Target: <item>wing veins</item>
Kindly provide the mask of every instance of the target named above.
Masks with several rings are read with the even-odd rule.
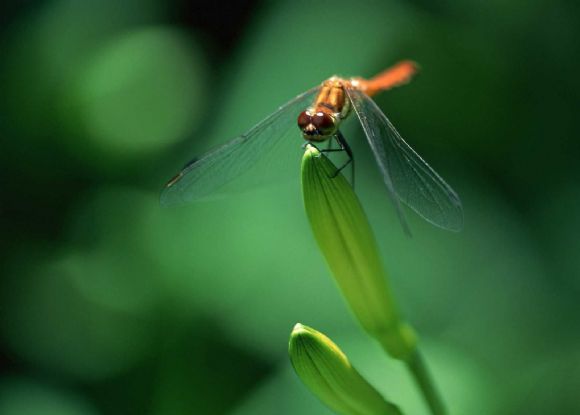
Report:
[[[451,188],[403,139],[387,117],[382,112],[373,100],[362,92],[355,90],[346,90],[381,170],[389,194],[394,193],[397,202],[401,201],[411,208],[426,220],[438,226],[451,230],[458,230],[462,227],[463,217],[461,203],[457,195]],[[399,210],[401,206],[397,203],[395,207]],[[407,224],[403,223],[404,229]]]
[[[290,117],[288,116],[292,109],[297,109],[314,96],[319,87],[314,87],[299,95],[287,102],[243,134],[211,150],[198,160],[188,163],[184,169],[179,173],[176,180],[169,183],[161,194],[161,203],[167,206],[191,201],[205,197],[229,183],[250,169],[275,149],[294,123],[294,114]]]

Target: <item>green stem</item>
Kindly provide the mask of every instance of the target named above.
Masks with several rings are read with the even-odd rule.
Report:
[[[408,368],[413,376],[415,381],[422,393],[425,400],[433,415],[444,415],[447,413],[440,397],[437,391],[422,357],[417,350],[406,362]]]

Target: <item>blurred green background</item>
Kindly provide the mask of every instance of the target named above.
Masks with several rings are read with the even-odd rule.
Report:
[[[415,59],[423,73],[412,83],[375,99],[407,140],[459,192],[465,207],[465,230],[457,235],[439,230],[409,214],[414,238],[404,237],[359,130],[346,126],[359,163],[357,188],[375,230],[401,311],[421,335],[421,346],[452,414],[580,414],[580,258],[577,241],[580,230],[579,78],[580,6],[575,0],[315,1],[190,2],[186,0],[2,1],[0,15],[0,415],[187,414],[330,414],[298,381],[287,360],[287,338],[294,323],[301,322],[322,331],[339,344],[362,374],[409,415],[427,414],[402,365],[386,358],[351,317],[314,243],[302,207],[297,158],[295,179],[226,198],[174,209],[160,209],[157,198],[162,185],[188,159],[244,131],[293,96],[333,74],[371,76],[402,58]]]

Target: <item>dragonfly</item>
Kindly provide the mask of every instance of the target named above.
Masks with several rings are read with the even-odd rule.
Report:
[[[349,159],[337,170],[336,174],[351,162],[354,169],[354,156],[351,148],[339,129],[343,121],[353,114],[360,124],[373,154],[387,192],[405,232],[410,235],[409,225],[401,205],[406,205],[424,219],[434,225],[447,230],[460,231],[463,226],[463,213],[461,201],[457,194],[406,142],[371,97],[376,94],[408,83],[418,70],[416,62],[406,60],[400,62],[369,79],[359,77],[347,78],[333,76],[289,101],[245,133],[193,160],[167,182],[161,194],[161,205],[168,206],[191,202],[205,198],[243,175],[261,160],[274,157],[274,150],[285,137],[288,130],[297,125],[306,143],[315,145],[325,142],[338,144],[338,149],[329,148],[320,151],[343,151]]]

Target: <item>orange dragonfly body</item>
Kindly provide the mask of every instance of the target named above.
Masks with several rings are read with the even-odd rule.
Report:
[[[370,97],[378,92],[390,89],[408,82],[417,71],[417,65],[411,61],[403,61],[369,80],[358,78],[345,79],[335,76],[323,82],[319,92],[312,106],[300,114],[298,118],[298,124],[302,131],[306,140],[311,141],[324,141],[332,137],[338,131],[339,123],[350,114],[351,106],[345,89],[354,89],[363,92]]]
[[[350,160],[337,170],[337,174],[346,165],[354,161],[353,153],[339,129],[341,124],[351,113],[355,113],[374,155],[389,196],[395,207],[404,229],[409,234],[407,222],[401,206],[401,202],[411,208],[430,223],[448,230],[457,231],[463,227],[463,212],[460,199],[452,189],[403,139],[385,115],[371,98],[376,93],[407,83],[417,71],[416,63],[409,61],[403,61],[370,79],[332,77],[291,100],[247,132],[188,164],[166,184],[161,196],[161,204],[173,205],[197,200],[209,195],[242,175],[259,161],[272,155],[285,133],[296,121],[306,141],[313,144],[333,139],[339,144],[340,149],[329,149],[320,151],[345,151]]]

